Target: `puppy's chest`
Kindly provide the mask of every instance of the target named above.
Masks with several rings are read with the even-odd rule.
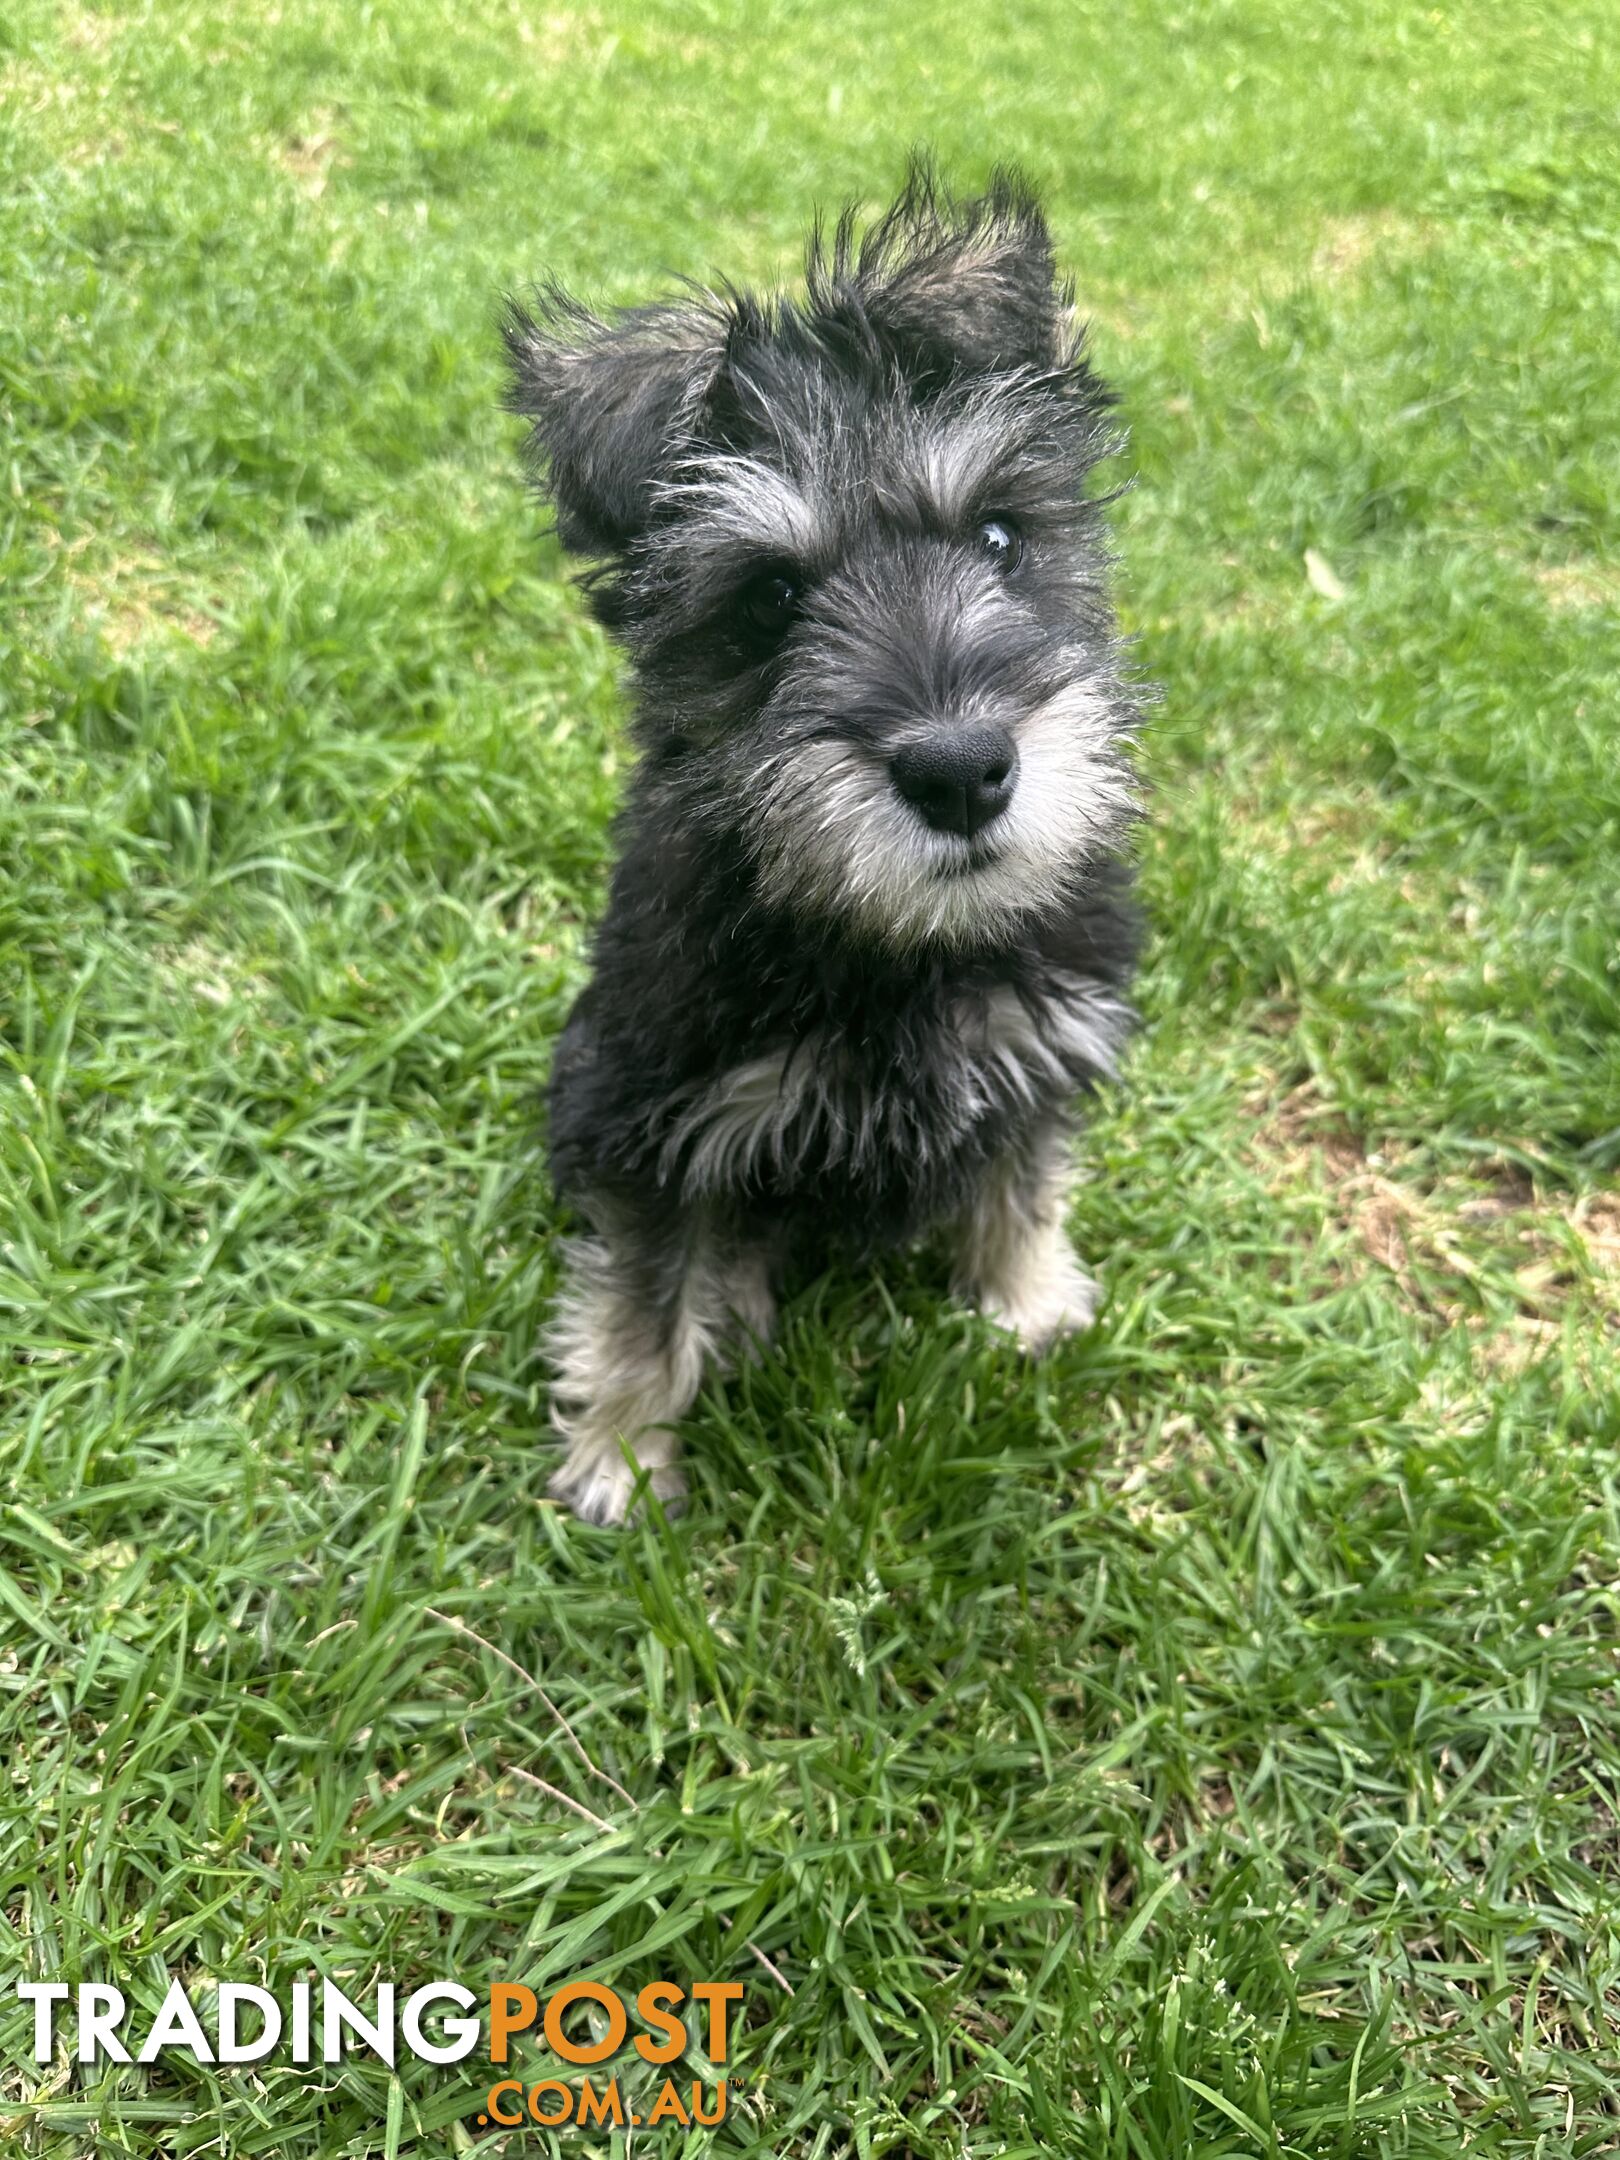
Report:
[[[1112,1071],[1129,1021],[1124,1007],[1097,983],[1069,978],[1030,998],[1003,984],[940,1001],[936,1010],[845,1028],[831,1021],[790,1044],[768,1047],[686,1088],[665,1107],[658,1173],[691,1200],[725,1194],[850,1203],[904,1216],[924,1211],[959,1175],[1012,1141],[1039,1112]]]

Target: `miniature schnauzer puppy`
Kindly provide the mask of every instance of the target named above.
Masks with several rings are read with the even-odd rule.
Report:
[[[980,200],[955,200],[917,163],[897,204],[863,233],[853,213],[809,242],[804,297],[765,299],[729,288],[599,317],[550,283],[504,321],[513,389],[565,548],[591,560],[590,601],[631,661],[638,761],[617,830],[617,865],[589,979],[559,1041],[549,1099],[555,1183],[584,1219],[551,1335],[554,1416],[568,1443],[552,1492],[596,1524],[623,1520],[642,1477],[666,1504],[683,1493],[675,1430],[709,1367],[768,1339],[784,1272],[943,1234],[959,1294],[1035,1353],[1092,1319],[1099,1293],[1070,1250],[1064,1220],[1078,1099],[1113,1070],[1131,1021],[1124,994],[1138,943],[1126,850],[1134,809],[1128,748],[1138,709],[1106,591],[1108,556],[1089,470],[1120,445],[1034,195],[1016,175],[998,171]]]

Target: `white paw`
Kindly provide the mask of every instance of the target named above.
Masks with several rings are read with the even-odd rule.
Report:
[[[1015,1295],[985,1295],[978,1301],[978,1309],[986,1319],[1014,1334],[1026,1354],[1039,1357],[1060,1339],[1090,1327],[1101,1304],[1101,1289],[1067,1250],[1037,1277],[1020,1282]]]
[[[584,1453],[572,1452],[549,1480],[548,1491],[580,1520],[598,1526],[618,1525],[627,1520],[638,1485],[644,1475],[644,1489],[656,1495],[668,1514],[679,1514],[687,1490],[685,1478],[675,1463],[655,1464],[638,1469],[615,1447],[611,1452],[605,1447]]]

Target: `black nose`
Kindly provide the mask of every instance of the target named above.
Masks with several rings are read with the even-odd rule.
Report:
[[[1015,790],[1018,760],[1016,745],[1006,731],[993,727],[942,730],[920,742],[905,746],[893,757],[890,769],[897,789],[933,829],[972,836],[1004,812]]]

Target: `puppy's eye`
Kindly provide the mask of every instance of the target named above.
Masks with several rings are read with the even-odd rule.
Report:
[[[1003,574],[1008,574],[1018,566],[1024,551],[1023,538],[1016,524],[1007,518],[992,518],[980,523],[973,536],[973,546],[992,566]]]
[[[739,603],[743,618],[754,632],[763,637],[775,639],[784,635],[793,622],[801,603],[801,589],[794,575],[784,567],[760,574],[742,590]]]

